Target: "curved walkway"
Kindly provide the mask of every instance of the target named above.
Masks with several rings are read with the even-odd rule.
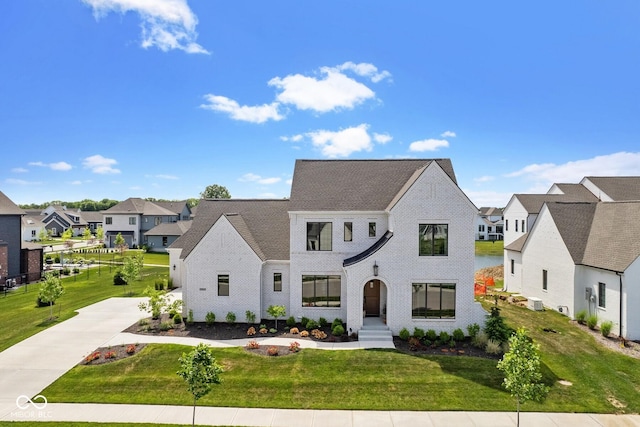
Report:
[[[223,342],[201,340],[192,338],[156,337],[120,333],[124,329],[143,317],[136,305],[145,298],[112,298],[78,310],[78,316],[47,329],[19,343],[0,353],[0,422],[5,421],[68,421],[173,424],[191,424],[191,407],[181,406],[90,404],[45,403],[46,396],[38,396],[40,392],[98,347],[135,342],[168,342],[192,345],[202,342],[218,347],[245,345],[246,339]],[[429,412],[270,409],[214,407],[197,407],[195,423],[203,425],[320,427],[320,426],[370,427],[427,426],[515,426],[515,413],[471,412]],[[640,426],[640,415],[621,415],[542,413],[521,413],[522,426]],[[301,346],[306,348],[339,349],[366,348],[360,343],[322,343],[300,340]],[[288,344],[291,339],[265,338],[259,340],[266,344]],[[376,343],[366,343],[368,347],[376,347]],[[27,397],[34,397],[32,403]]]

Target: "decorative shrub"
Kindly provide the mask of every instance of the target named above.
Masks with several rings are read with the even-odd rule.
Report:
[[[513,330],[506,325],[503,318],[500,314],[500,310],[497,306],[493,306],[491,309],[490,317],[487,319],[484,330],[487,335],[489,339],[502,343],[507,341],[513,332]]]
[[[339,324],[340,325],[344,326],[344,322],[339,318],[335,318],[332,323],[331,326],[332,331],[335,327],[335,326]]]
[[[115,351],[109,350],[111,351],[107,351],[104,355],[104,358],[107,359],[113,359],[117,357],[117,353]]]
[[[300,324],[304,327],[306,327],[306,325],[309,321],[310,319],[304,316],[302,317],[301,318]]]
[[[193,310],[189,308],[187,320],[187,324],[192,325],[194,322],[194,317]]]
[[[299,333],[299,329],[296,327],[292,327],[294,328],[291,328],[289,332],[292,334],[297,334]]]
[[[589,329],[594,330],[596,328],[598,321],[597,315],[589,315],[587,319],[587,325]]]
[[[72,270],[68,267],[64,267],[62,270],[62,274],[65,275],[70,275],[71,271]]]
[[[167,288],[171,290],[173,290],[175,288],[173,282],[173,278],[170,277],[166,279]]]
[[[423,329],[416,327],[415,326],[412,336],[418,339],[420,339],[424,338],[425,334],[425,332]]]
[[[325,317],[320,317],[318,321],[319,326],[322,328],[326,327],[328,323],[328,322]]]
[[[136,346],[133,344],[129,344],[126,349],[126,353],[130,355],[134,354],[136,350]]]
[[[270,333],[274,334],[277,333],[277,329],[273,328],[270,328],[269,330],[269,334]]]
[[[86,357],[85,360],[88,364],[89,363],[100,358],[101,357],[101,353],[99,351],[95,351]]]
[[[426,331],[426,339],[427,339],[432,342],[437,340],[438,338],[438,336],[435,330],[431,329],[430,329]]]
[[[336,325],[332,330],[332,335],[337,337],[342,336],[345,332],[344,327],[341,325]]]
[[[461,342],[464,341],[465,337],[465,335],[462,329],[458,328],[454,330],[452,336],[453,340],[457,342]]]
[[[252,326],[248,328],[247,333],[248,336],[252,336],[256,334],[256,332],[255,327]]]
[[[246,344],[246,348],[251,349],[259,349],[260,347],[259,343],[255,340],[251,340]]]
[[[255,313],[249,310],[248,309],[245,313],[246,317],[246,320],[248,324],[252,324],[255,323],[256,317]]]
[[[173,317],[173,320],[174,324],[181,324],[183,320],[182,315],[180,313],[176,313]]]
[[[155,281],[155,290],[164,290],[165,284],[163,279],[157,278]]]
[[[73,269],[73,273],[75,274],[79,274],[80,273],[80,269],[78,267],[74,267]]]
[[[292,352],[296,353],[300,351],[300,345],[298,342],[294,341],[291,341],[289,345],[289,351]]]
[[[409,348],[411,351],[415,351],[419,350],[422,346],[420,339],[414,336],[409,338]]]
[[[479,331],[476,335],[472,340],[472,343],[475,347],[480,348],[485,348],[489,339],[488,338],[487,334],[483,331]]]
[[[309,336],[309,332],[305,330],[304,330],[300,332],[300,337],[303,337],[304,338]]]
[[[266,324],[260,324],[259,329],[266,329]]]
[[[306,326],[307,329],[315,329],[319,327],[318,322],[316,322],[316,321],[312,319],[308,321],[305,326]]]
[[[205,321],[208,326],[212,326],[215,322],[216,317],[214,313],[212,312],[208,312],[205,317]]]
[[[286,321],[286,325],[292,328],[296,325],[296,322],[294,316],[289,316]]]
[[[403,341],[407,341],[410,337],[410,333],[408,329],[406,328],[402,328],[399,333],[399,338],[403,340]]]
[[[489,339],[486,345],[485,350],[488,354],[497,355],[497,354],[501,354],[502,350],[502,346],[500,342],[496,340]]]
[[[259,331],[260,334],[267,334],[268,332],[267,328],[260,328]]]
[[[159,329],[162,331],[167,331],[173,328],[172,322],[166,321],[162,321],[159,326]]]
[[[449,342],[451,338],[450,334],[449,333],[445,331],[441,331],[439,335],[439,339],[442,344],[445,344]]]
[[[231,312],[228,312],[226,316],[226,322],[230,324],[235,324],[236,320],[236,316],[235,313]]]
[[[149,320],[145,318],[142,319],[138,322],[139,326],[145,326],[149,325]]]
[[[478,323],[474,323],[472,324],[467,326],[467,330],[468,334],[472,339],[476,337],[476,336],[480,331],[481,330],[480,325],[476,324]]]
[[[320,340],[326,339],[327,335],[326,333],[318,329],[314,329],[311,333],[312,336],[317,339]]]
[[[613,322],[609,321],[602,322],[600,329],[602,336],[607,337],[610,335],[613,326]]]
[[[587,314],[588,316],[587,310],[583,310],[585,309],[578,311],[575,316],[576,321],[580,324],[585,324],[586,322]]]
[[[267,349],[267,354],[270,356],[278,356],[279,352],[278,348],[274,346],[272,346]]]
[[[126,281],[121,271],[118,270],[114,275],[113,282],[114,285],[118,285],[118,286],[122,285],[126,285]]]

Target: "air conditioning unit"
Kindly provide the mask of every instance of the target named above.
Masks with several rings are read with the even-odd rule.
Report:
[[[528,307],[530,310],[539,311],[543,311],[543,304],[541,299],[536,297],[531,297],[529,298],[528,299]]]

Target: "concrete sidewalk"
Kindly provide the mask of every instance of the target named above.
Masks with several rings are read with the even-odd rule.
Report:
[[[249,339],[218,342],[191,338],[148,336],[122,333],[123,330],[144,316],[137,304],[147,298],[112,298],[79,310],[77,316],[43,331],[19,343],[0,353],[0,421],[68,421],[173,424],[191,424],[192,407],[146,405],[80,404],[46,403],[46,396],[38,396],[41,391],[81,361],[84,357],[97,348],[139,342],[144,343],[155,342],[178,343],[193,345],[203,342],[215,347],[244,346]],[[195,423],[205,425],[318,427],[323,426],[368,427],[428,426],[515,426],[515,413],[467,412],[352,411],[208,407],[197,407]],[[624,415],[521,413],[521,426],[629,426],[640,427],[640,415]],[[367,342],[327,343],[304,340],[298,340],[302,347],[338,350],[382,347],[383,343]],[[258,338],[263,345],[288,345],[291,339],[271,338]],[[172,297],[181,298],[180,292],[173,292]]]

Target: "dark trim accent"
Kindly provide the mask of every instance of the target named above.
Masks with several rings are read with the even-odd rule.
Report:
[[[347,267],[351,265],[355,264],[367,258],[377,252],[381,248],[390,240],[394,233],[388,230],[382,237],[371,246],[364,251],[343,261],[343,267]]]

